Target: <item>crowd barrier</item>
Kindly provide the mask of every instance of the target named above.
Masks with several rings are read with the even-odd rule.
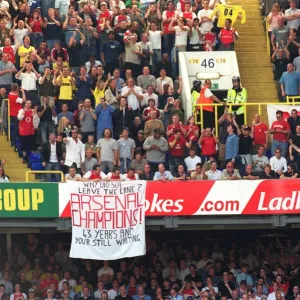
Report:
[[[25,181],[28,182],[32,182],[32,180],[30,180],[29,177],[30,174],[40,174],[44,175],[49,174],[60,174],[61,181],[59,182],[63,182],[65,181],[64,178],[64,173],[61,171],[40,171],[30,170],[32,171],[27,171],[25,177],[26,175]],[[36,180],[33,180],[33,182],[34,181]]]
[[[213,216],[236,215],[276,215],[299,214],[300,204],[300,192],[298,179],[290,180],[261,180],[213,181],[209,180],[199,181],[177,181],[170,182],[148,181],[146,189],[145,211],[146,217],[182,216]],[[100,204],[109,201],[100,193],[108,182],[100,182],[41,183],[1,183],[0,188],[0,218],[41,218],[45,219],[70,218],[73,210],[78,207],[78,200],[84,205]],[[60,193],[60,186],[68,185],[67,194]]]

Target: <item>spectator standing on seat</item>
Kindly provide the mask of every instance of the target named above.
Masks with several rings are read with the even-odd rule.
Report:
[[[241,133],[239,136],[239,159],[241,164],[240,169],[240,170],[245,168],[244,167],[252,163],[251,156],[252,145],[253,143],[253,139],[250,134],[251,132],[251,128],[247,126],[242,126]]]
[[[227,130],[228,136],[226,140],[225,160],[226,163],[230,162],[235,163],[238,155],[239,149],[239,140],[238,136],[234,133],[234,129],[232,125],[231,124],[227,126]]]
[[[78,130],[76,129],[72,129],[72,137],[67,137],[63,139],[64,142],[66,146],[66,152],[65,161],[64,165],[66,166],[66,174],[67,172],[72,165],[76,164],[77,172],[80,173],[81,165],[84,163],[85,159],[85,149],[83,144],[78,138]]]
[[[282,157],[286,157],[287,153],[288,143],[287,144],[288,137],[290,133],[290,127],[288,122],[284,120],[283,119],[283,112],[281,111],[277,111],[276,114],[276,118],[277,120],[273,122],[269,132],[273,135],[273,139],[272,144],[271,153],[274,153],[276,148],[277,148],[281,149]]]
[[[77,76],[75,84],[77,89],[75,96],[75,99],[76,105],[78,101],[84,101],[84,99],[92,99],[92,94],[91,89],[93,82],[92,83],[92,78],[88,75],[87,74],[87,70],[85,66],[81,66],[79,72],[79,76]]]
[[[17,118],[18,118],[19,122],[19,130],[20,142],[22,150],[23,159],[23,163],[27,163],[28,161],[27,153],[33,152],[35,150],[36,146],[35,133],[34,122],[34,118],[38,118],[37,113],[36,111],[37,107],[33,110],[31,107],[32,105],[30,100],[26,100],[25,105],[24,103],[24,108],[19,110]]]
[[[19,129],[19,122],[17,117],[19,111],[22,107],[22,105],[26,100],[25,91],[24,93],[23,89],[19,89],[18,85],[15,82],[11,87],[11,91],[8,95],[8,99],[10,107],[10,112],[9,110],[10,117],[10,121],[12,126],[11,129],[11,145],[13,146],[17,146],[17,143],[16,145]],[[21,94],[20,96],[20,92],[21,90]]]
[[[45,168],[46,171],[58,171],[60,170],[60,166],[63,165],[63,156],[62,147],[61,143],[57,142],[55,133],[50,133],[49,136],[49,141],[43,143],[41,154],[42,158],[42,164]],[[60,175],[58,174],[53,174],[56,182],[60,182]],[[46,180],[47,182],[51,182],[51,176],[52,174],[46,174]]]

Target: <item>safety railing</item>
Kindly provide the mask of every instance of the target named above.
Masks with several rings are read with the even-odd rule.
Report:
[[[235,107],[240,106],[244,107],[244,116],[245,124],[247,124],[248,116],[247,112],[247,108],[255,106],[257,107],[256,113],[257,113],[262,116],[262,110],[268,105],[284,105],[289,106],[289,105],[293,106],[299,104],[300,106],[300,96],[295,96],[291,97],[287,97],[287,102],[282,103],[282,102],[254,103],[234,104],[230,103],[226,104],[228,108],[228,113],[232,112],[232,107]],[[218,131],[219,129],[217,125],[220,117],[220,112],[219,108],[222,107],[224,108],[224,105],[219,103],[214,103],[212,104],[198,104],[196,105],[194,117],[195,117],[195,124],[200,126],[201,130],[204,129],[203,126],[203,114],[204,116],[203,110],[205,110],[205,107],[213,107],[214,118],[215,128],[215,133],[217,137],[218,135]],[[296,103],[298,99],[299,103]]]
[[[7,126],[7,137],[9,142],[11,139],[11,129],[10,122],[11,124],[10,115],[10,104],[9,99],[3,99],[2,102],[3,103],[1,109],[5,111],[1,111],[2,129],[2,133],[3,137],[6,133],[5,130],[5,126]],[[5,104],[7,104],[7,111],[5,108]]]
[[[31,171],[27,171],[26,174],[25,181],[28,182],[33,182],[29,180],[29,175],[32,174],[45,174],[43,175],[50,174],[60,174],[61,176],[61,181],[59,182],[63,182],[65,181],[64,178],[64,173],[61,171],[39,171],[29,170]]]
[[[265,20],[266,36],[266,46],[267,52],[270,58],[271,55],[270,42],[269,33],[268,35],[269,26],[268,19],[267,16]]]

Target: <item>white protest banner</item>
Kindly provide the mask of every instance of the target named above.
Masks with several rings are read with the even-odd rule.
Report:
[[[99,182],[71,182],[60,184],[59,189],[59,197],[69,199],[71,207],[72,229],[72,240],[70,253],[70,257],[77,258],[104,260],[113,260],[128,257],[140,256],[145,254],[145,197],[146,181],[107,182],[103,181]]]
[[[283,120],[287,120],[291,115],[291,113],[292,109],[296,109],[298,112],[298,116],[300,113],[300,105],[283,105],[278,104],[274,105],[267,105],[267,109],[269,125],[270,128],[272,124],[276,119],[276,111],[280,110],[283,111]]]

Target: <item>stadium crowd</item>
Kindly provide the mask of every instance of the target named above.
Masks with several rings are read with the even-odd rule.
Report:
[[[221,11],[211,18],[215,6],[226,1],[202,0],[174,2],[170,0],[148,1],[141,3],[135,0],[102,2],[87,0],[8,1],[0,0],[0,39],[1,43],[0,82],[1,99],[8,97],[11,126],[11,146],[21,154],[24,163],[30,163],[30,157],[37,149],[41,154],[42,165],[47,171],[62,170],[68,180],[130,180],[139,179],[153,180],[221,179],[296,178],[300,163],[300,127],[296,130],[296,125],[300,124],[298,115],[291,117],[293,131],[283,119],[268,130],[260,121],[260,115],[255,115],[252,128],[244,124],[244,110],[242,106],[232,106],[232,111],[211,92],[211,83],[209,79],[202,82],[195,80],[192,87],[193,115],[186,120],[181,100],[182,80],[178,75],[178,51],[229,51],[234,49],[234,42],[238,35],[232,24]],[[195,104],[221,102],[225,109],[218,123],[214,124],[213,109],[209,107],[203,108],[203,132],[199,130],[198,122],[195,118],[199,111]],[[240,77],[233,77],[233,88],[228,91],[227,102],[231,104],[241,104],[247,102],[247,90],[241,86]],[[269,144],[269,134],[274,135],[270,159],[263,155]],[[59,181],[60,177],[47,175],[46,181]],[[1,181],[8,181],[1,163]],[[220,125],[220,136],[216,138],[214,129]],[[236,18],[243,18],[242,13],[233,11]],[[218,27],[220,19],[225,23],[224,29]]]
[[[197,299],[206,300],[210,299],[257,300],[299,300],[299,268],[300,264],[299,255],[299,243],[294,243],[290,238],[283,241],[273,235],[263,241],[255,240],[251,241],[247,240],[240,243],[234,241],[220,242],[199,243],[195,240],[183,243],[160,242],[152,237],[153,233],[147,231],[147,252],[144,256],[113,261],[82,260],[69,258],[68,245],[57,241],[53,244],[41,243],[34,235],[30,234],[24,248],[18,244],[13,247],[11,255],[7,260],[2,252],[2,258],[0,278],[0,297],[4,300],[32,300],[37,299],[56,300],[91,300],[95,299],[106,300],[190,300]]]

